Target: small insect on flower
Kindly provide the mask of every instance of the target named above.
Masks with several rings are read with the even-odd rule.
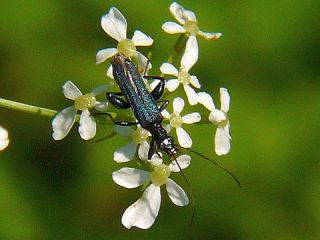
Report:
[[[149,161],[148,159],[149,145],[146,143],[141,146],[139,153],[140,159],[150,166],[150,172],[144,170],[125,167],[115,172],[112,175],[113,180],[119,185],[129,189],[144,185],[145,184],[149,184],[142,194],[141,198],[126,209],[122,217],[122,223],[126,228],[130,228],[134,226],[143,229],[147,229],[152,226],[158,214],[161,203],[161,198],[160,187],[165,185],[169,197],[174,204],[178,206],[185,206],[189,204],[189,199],[183,189],[174,181],[169,178],[172,172],[179,172],[180,170],[177,166],[177,164],[172,163],[168,165],[164,164],[162,159],[155,153]],[[190,165],[191,158],[187,155],[181,155],[176,160],[182,170],[186,168]]]
[[[192,140],[189,135],[182,127],[183,124],[193,124],[198,122],[202,119],[201,118],[200,114],[197,112],[192,113],[182,116],[180,114],[182,111],[184,107],[184,100],[178,97],[173,100],[173,112],[171,115],[165,108],[162,112],[162,115],[171,122],[167,125],[166,129],[170,128],[172,127],[176,129],[177,138],[180,145],[181,146],[185,148],[191,148],[192,144]]]
[[[228,173],[238,184],[240,187],[240,182],[231,172],[209,158],[191,149],[176,145],[173,138],[169,136],[166,130],[162,125],[163,117],[161,113],[170,102],[164,100],[162,105],[159,108],[156,103],[161,97],[163,93],[165,84],[164,79],[160,78],[160,82],[154,90],[150,94],[146,88],[143,79],[134,65],[130,60],[121,54],[117,54],[112,58],[113,74],[118,85],[121,91],[120,93],[107,93],[108,100],[116,107],[122,109],[126,109],[131,108],[136,118],[136,122],[115,121],[110,114],[108,114],[115,124],[123,126],[127,126],[140,124],[141,127],[148,131],[151,135],[150,147],[148,156],[149,160],[153,154],[159,150],[160,150],[166,153],[172,161],[176,161],[179,149],[184,149],[194,153]],[[195,122],[199,118],[198,114],[193,114],[184,118],[184,123]],[[181,104],[177,104],[176,109],[178,113],[181,109]],[[121,98],[122,94],[125,98]]]
[[[143,69],[147,64],[147,58],[142,54],[136,50],[136,46],[149,46],[153,44],[153,39],[142,32],[138,30],[135,31],[132,39],[127,39],[127,22],[125,18],[120,11],[116,7],[112,7],[106,15],[101,18],[101,25],[103,29],[107,34],[113,38],[118,41],[117,48],[109,48],[103,49],[97,52],[96,57],[96,63],[98,64],[103,62],[110,58],[116,54],[119,53],[129,58],[136,58],[139,67],[140,65]],[[107,72],[108,72],[108,76],[112,77],[112,68],[110,67]]]
[[[198,35],[203,37],[208,40],[215,40],[221,37],[223,35],[220,33],[213,33],[205,32],[201,31],[198,25],[198,22],[195,15],[192,11],[186,10],[180,5],[174,1],[170,6],[169,9],[171,13],[181,25],[174,22],[166,22],[162,25],[162,29],[166,32],[170,34],[174,34],[181,33],[185,34],[189,36],[186,47],[186,52],[189,51],[190,61],[194,63],[198,60],[198,46],[196,36]]]
[[[9,142],[8,131],[4,128],[0,126],[0,151],[4,150],[9,144]]]
[[[146,87],[144,81],[137,69],[130,59],[121,54],[117,54],[112,57],[112,62],[113,75],[119,87],[121,92],[107,92],[107,99],[116,107],[120,109],[127,109],[131,108],[136,118],[135,122],[116,121],[111,114],[107,114],[116,125],[125,126],[139,125],[150,133],[151,137],[150,145],[145,141],[142,142],[138,152],[141,156],[142,146],[148,145],[148,149],[144,151],[142,159],[146,161],[150,160],[151,166],[151,174],[143,170],[128,168],[123,168],[118,171],[113,173],[113,180],[120,185],[129,188],[134,188],[142,185],[146,185],[147,180],[152,182],[145,190],[141,198],[129,207],[122,216],[122,224],[127,228],[134,226],[144,229],[149,228],[154,222],[159,212],[161,200],[160,190],[160,186],[165,185],[170,198],[177,206],[184,206],[188,204],[189,200],[182,188],[178,186],[175,182],[169,179],[170,173],[175,169],[181,173],[187,184],[192,200],[193,210],[192,219],[193,219],[195,208],[195,203],[191,186],[183,170],[185,166],[180,160],[184,155],[178,156],[181,149],[189,151],[196,154],[224,171],[228,174],[240,185],[239,181],[232,172],[205,156],[189,148],[181,146],[175,144],[173,139],[162,125],[163,118],[162,113],[169,102],[164,100],[162,105],[158,107],[157,102],[163,94],[165,86],[165,80],[161,77],[159,83],[150,93]],[[174,115],[170,116],[170,114],[165,112],[171,120],[172,126],[176,127],[179,141],[186,146],[190,146],[192,142],[189,136],[181,127],[182,123],[193,123],[200,120],[200,114],[195,113],[181,117],[180,114],[184,106],[184,102],[180,97],[174,100]],[[160,151],[166,153],[170,161],[169,165],[163,164]],[[120,152],[117,158],[121,161],[125,161],[129,158]]]
[[[220,88],[220,95],[221,109],[216,109],[211,96],[207,93],[203,92],[198,93],[198,101],[207,108],[210,112],[209,119],[213,124],[217,125],[217,128],[215,136],[215,150],[218,155],[224,155],[229,152],[231,147],[230,143],[231,137],[229,132],[230,126],[229,118],[227,114],[229,110],[230,102],[230,96],[226,88]]]
[[[79,89],[71,81],[67,81],[62,87],[65,97],[69,99],[74,100],[74,105],[68,107],[64,109],[55,116],[52,122],[53,135],[52,135],[55,140],[61,140],[68,134],[76,120],[77,111],[81,111],[79,133],[82,139],[87,140],[91,139],[95,136],[96,132],[96,123],[95,119],[91,115],[89,109],[94,108],[99,111],[105,111],[108,106],[108,102],[100,102],[96,100],[96,96],[100,94],[105,93],[110,84],[106,84],[96,88],[90,93],[83,95]]]

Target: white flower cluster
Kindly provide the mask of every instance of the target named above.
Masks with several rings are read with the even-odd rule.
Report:
[[[132,127],[128,127],[114,125],[114,130],[117,134],[129,138],[129,143],[114,152],[114,160],[119,163],[128,162],[138,155],[140,163],[149,171],[139,169],[124,167],[117,171],[113,172],[112,177],[117,184],[126,188],[135,188],[142,185],[145,189],[141,197],[129,207],[125,211],[122,217],[122,224],[127,228],[135,227],[146,229],[152,226],[159,212],[161,200],[160,187],[165,186],[170,199],[176,206],[186,206],[189,202],[188,197],[182,188],[169,178],[172,172],[178,172],[190,165],[191,158],[187,155],[176,156],[176,160],[167,164],[160,153],[156,153],[148,161],[149,144],[152,137],[150,133],[139,125]],[[198,60],[199,50],[196,36],[201,36],[207,40],[216,40],[223,34],[204,32],[200,30],[195,14],[191,11],[185,9],[175,2],[170,5],[169,10],[181,25],[173,22],[167,22],[163,24],[162,29],[169,34],[177,33],[186,35],[185,49],[181,57],[180,66],[176,67],[171,63],[165,62],[160,66],[160,70],[163,75],[169,75],[174,77],[166,81],[166,90],[170,93],[175,91],[182,84],[188,103],[193,106],[199,103],[210,111],[209,121],[217,126],[215,138],[215,150],[218,155],[228,154],[230,147],[229,120],[227,114],[229,109],[230,99],[227,89],[220,88],[220,95],[221,106],[220,110],[215,108],[212,97],[207,92],[196,92],[194,88],[200,90],[201,86],[197,77],[189,73],[191,69]],[[67,81],[62,88],[65,97],[74,101],[73,105],[64,109],[56,115],[52,122],[54,140],[61,140],[67,135],[77,119],[77,113],[81,112],[79,123],[79,133],[82,139],[87,140],[92,139],[96,134],[96,121],[92,114],[92,110],[104,112],[108,109],[108,102],[97,101],[96,96],[105,93],[109,85],[104,85],[94,89],[91,93],[83,94],[71,81]],[[149,46],[153,44],[153,39],[139,30],[134,31],[132,39],[127,38],[127,21],[120,11],[113,6],[101,19],[101,26],[107,34],[118,42],[117,47],[102,49],[96,53],[96,63],[100,64],[118,53],[132,60],[136,63],[138,70],[151,68],[148,59],[135,48],[141,46]],[[173,112],[171,113],[164,109],[161,113],[168,123],[164,128],[169,132],[173,127],[176,131],[177,139],[180,146],[184,148],[191,148],[192,140],[190,136],[183,128],[184,124],[193,124],[201,121],[201,115],[197,112],[181,115],[186,102],[179,96],[173,99]],[[146,81],[147,90],[153,89],[156,85],[156,81],[149,85]],[[111,65],[106,72],[109,77],[113,78]]]

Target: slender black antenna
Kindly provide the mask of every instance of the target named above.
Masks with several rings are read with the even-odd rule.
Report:
[[[191,227],[194,219],[196,207],[195,200],[192,189],[191,185],[186,175],[179,164],[176,157],[174,155],[173,157],[174,161],[177,165],[179,169],[180,173],[181,173],[188,186],[189,192],[191,197],[193,212],[192,210],[191,220],[189,224],[189,227]]]
[[[189,148],[185,148],[175,144],[174,146],[176,146],[178,148],[186,150],[191,152],[201,157],[215,165],[217,167],[224,171],[229,175],[235,180],[239,187],[241,187],[241,184],[239,180],[233,173],[216,162],[204,155]]]

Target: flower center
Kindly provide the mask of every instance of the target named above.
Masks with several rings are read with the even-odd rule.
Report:
[[[122,40],[118,43],[117,48],[118,52],[126,56],[127,57],[132,57],[134,53],[136,50],[136,48],[132,40],[128,39],[124,39]]]
[[[149,136],[149,135],[148,131],[140,127],[138,127],[134,132],[133,130],[132,137],[133,141],[138,144],[141,144],[146,141],[146,140]]]
[[[218,125],[216,126],[221,127],[223,128],[228,124],[229,120],[228,116],[224,111],[220,110],[214,110],[214,112],[210,113],[209,118],[209,119],[212,123]],[[218,111],[218,115],[217,113]]]
[[[199,31],[199,27],[197,23],[198,22],[190,21],[186,21],[184,25],[185,26],[183,26],[187,33],[189,33],[191,35],[196,35]]]
[[[79,110],[83,110],[88,108],[89,109],[93,107],[96,103],[96,99],[94,95],[91,93],[80,96],[76,99],[74,104],[76,109]]]
[[[218,125],[219,127],[223,127],[223,128],[227,125],[229,121],[228,117],[226,113],[224,113],[225,115],[225,119],[219,122]]]
[[[150,178],[153,184],[157,186],[160,186],[166,183],[168,178],[169,178],[171,172],[170,167],[164,164],[160,164],[162,165],[156,166],[154,167],[154,171],[150,173]]]
[[[189,85],[191,81],[191,77],[189,73],[183,70],[180,70],[178,74],[178,81],[183,84],[185,85]]]
[[[183,121],[181,116],[178,114],[173,114],[173,115],[170,119],[170,125],[175,128],[178,128],[182,126],[183,125]]]

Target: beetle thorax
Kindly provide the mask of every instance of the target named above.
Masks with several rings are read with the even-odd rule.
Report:
[[[177,150],[174,144],[174,139],[170,136],[169,136],[167,132],[162,126],[160,123],[154,123],[154,124],[150,130],[149,130],[152,135],[153,138],[157,145],[162,151],[166,152],[169,156],[173,156],[177,154]]]

